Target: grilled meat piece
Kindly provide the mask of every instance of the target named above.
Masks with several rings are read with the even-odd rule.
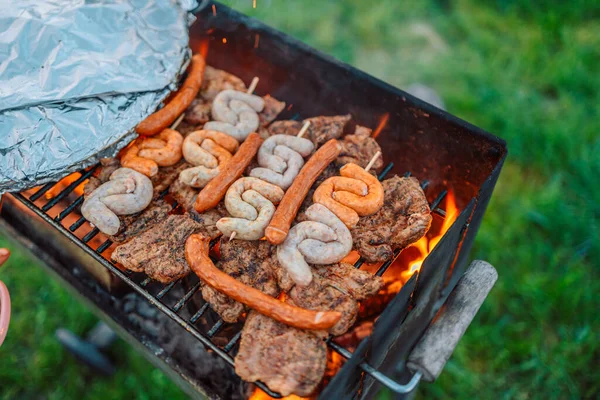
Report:
[[[314,266],[314,273],[324,279],[330,284],[339,290],[347,294],[356,300],[364,300],[376,294],[384,285],[383,278],[362,270],[355,268],[352,264],[340,263],[324,266]]]
[[[209,121],[210,121],[211,113],[212,102],[199,97],[200,98],[195,98],[185,112],[184,121],[193,126],[202,125]]]
[[[250,312],[242,331],[240,348],[235,360],[235,371],[242,379],[252,382],[259,380],[263,382],[271,389],[287,396],[293,393],[299,396],[308,396],[313,392],[323,377],[326,367],[327,351],[325,342],[312,332],[301,330],[288,326],[255,312]]]
[[[359,270],[350,264],[340,263],[331,265],[313,268],[313,280],[307,287],[295,286],[288,293],[292,302],[296,305],[310,310],[337,311],[342,313],[342,318],[329,332],[334,335],[338,336],[348,331],[355,321],[359,310],[358,300],[364,299],[378,292],[383,285],[383,279],[368,272]]]
[[[182,206],[184,210],[189,211],[193,210],[193,206],[197,195],[199,190],[187,185],[183,183],[177,178],[169,187],[169,194]]]
[[[260,123],[260,127],[265,127],[269,125],[272,121],[276,119],[278,115],[282,112],[285,107],[286,103],[278,100],[270,95],[267,95],[263,97],[265,104],[263,111],[258,114]]]
[[[205,230],[203,225],[195,221],[187,215],[171,215],[161,222],[128,242],[117,247],[112,255],[112,260],[121,264],[127,269],[138,272],[144,272],[151,278],[163,283],[169,283],[186,275],[190,271],[185,258],[185,242],[192,233],[201,233]]]
[[[228,214],[223,202],[220,202],[218,206],[212,209],[206,211],[202,213],[199,213],[193,209],[188,212],[188,215],[195,221],[203,225],[202,232],[203,234],[211,239],[215,239],[221,235],[221,233],[216,226],[216,222],[222,218],[228,216]]]
[[[272,256],[272,245],[266,241],[252,241],[223,239],[220,248],[221,258],[215,266],[242,283],[260,290],[266,294],[276,298],[280,291],[273,273],[273,263],[277,262],[276,257]],[[211,306],[226,322],[235,323],[246,309],[244,305],[233,300],[209,286],[204,286],[202,290],[202,296]]]
[[[402,249],[422,238],[429,229],[432,218],[427,200],[416,178],[412,177],[407,178],[395,176],[382,182],[384,190],[384,206],[376,213],[370,216],[360,218],[359,222],[351,231],[354,241],[354,248],[370,263],[385,261],[391,258],[393,254],[393,250],[397,248]]]
[[[245,92],[247,88],[243,81],[238,77],[225,71],[207,65],[205,71],[204,77],[198,97],[212,102],[214,99],[221,91],[229,89]]]
[[[183,159],[177,163],[172,166],[164,167],[160,167],[157,174],[151,178],[152,183],[154,188],[154,196],[155,198],[168,188],[176,181],[181,171],[191,167],[192,166]]]
[[[343,140],[339,141],[342,147],[339,157],[335,160],[336,165],[340,167],[348,163],[354,163],[364,168],[365,168],[371,159],[381,148],[374,138],[371,137],[372,131],[371,129],[357,125],[354,134],[344,136]],[[383,167],[383,159],[380,155],[377,159],[370,170],[372,174],[374,174]]]
[[[307,309],[317,311],[339,311],[342,315],[340,319],[328,332],[336,336],[345,333],[355,323],[359,308],[358,303],[350,296],[335,288],[335,284],[331,283],[327,280],[315,274],[311,282],[308,286],[303,287],[295,285],[288,294],[289,294],[291,302],[297,306]]]
[[[167,218],[168,214],[171,210],[171,206],[163,200],[160,199],[152,201],[148,207],[141,212],[136,214],[119,216],[120,222],[119,232],[116,235],[108,237],[115,243],[121,243],[127,241],[136,236],[137,236],[146,231],[156,224]]]
[[[303,125],[303,123],[299,121],[291,120],[283,120],[279,121],[276,121],[271,124],[268,129],[270,135],[284,134],[289,135],[297,135]]]
[[[320,116],[309,118],[301,122],[289,120],[273,122],[269,127],[269,132],[271,135],[280,134],[297,135],[305,122],[310,121],[311,123],[304,137],[310,140],[314,143],[316,148],[320,146],[330,139],[335,139],[339,138],[343,135],[345,127],[351,118],[351,115],[341,115],[337,116]]]
[[[329,117],[325,116],[319,116],[306,119],[302,122],[310,121],[311,123],[304,137],[311,140],[315,145],[316,148],[320,146],[331,139],[338,139],[343,135],[345,126],[350,121],[351,117],[348,113],[348,115],[333,116]]]

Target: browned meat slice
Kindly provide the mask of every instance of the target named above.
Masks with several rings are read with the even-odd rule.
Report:
[[[296,305],[307,309],[328,311],[333,310],[342,312],[342,318],[329,332],[334,335],[338,336],[348,331],[355,322],[359,309],[358,300],[366,299],[379,291],[383,285],[383,279],[368,272],[356,269],[352,264],[340,263],[313,268],[313,280],[307,287],[295,286],[288,293],[292,302]]]
[[[191,167],[191,165],[187,163],[183,159],[173,166],[165,167],[160,167],[157,174],[151,178],[152,183],[154,188],[154,196],[156,197],[168,188],[176,181],[181,171]]]
[[[342,150],[335,163],[340,167],[348,163],[354,163],[365,168],[371,159],[381,148],[377,142],[371,136],[371,129],[357,125],[354,134],[344,136],[343,140],[341,140]],[[383,167],[383,159],[380,155],[372,166],[370,171],[374,174]]]
[[[293,394],[300,396],[307,396],[311,394],[322,379],[326,367],[327,351],[325,342],[312,332],[300,330],[283,324],[255,312],[250,312],[242,331],[240,348],[235,360],[235,371],[242,379],[252,382],[260,380],[266,384],[269,388],[286,396]]]
[[[195,98],[185,112],[184,121],[191,125],[200,125],[204,124],[210,120],[211,114],[211,110],[212,102],[208,100],[201,98]]]
[[[188,212],[191,218],[202,225],[202,233],[206,236],[210,237],[210,239],[214,239],[220,236],[221,232],[217,229],[216,224],[218,220],[229,215],[222,201],[218,206],[212,209],[206,211],[202,213],[199,213],[193,209]]]
[[[311,188],[308,193],[300,207],[295,222],[301,222],[306,220],[305,212],[313,203],[313,195],[318,186],[329,177],[335,176],[339,174],[339,168],[334,164],[336,163],[331,163],[316,180]]]
[[[138,272],[144,272],[153,279],[165,283],[171,282],[188,274],[190,270],[185,259],[185,241],[192,233],[199,233],[203,232],[203,226],[186,215],[171,215],[163,221],[130,241],[117,247],[112,255],[112,260],[121,264],[127,269]]]
[[[169,194],[187,211],[192,210],[197,195],[199,191],[196,189],[183,183],[177,178],[169,187]]]
[[[160,198],[159,200],[155,200],[144,210],[142,212],[131,215],[127,215],[119,216],[121,224],[117,235],[109,236],[112,241],[118,243],[124,242],[146,231],[156,224],[160,222],[166,218],[171,210],[171,206]]]
[[[346,124],[350,121],[351,117],[350,115],[341,115],[339,116],[333,116],[329,117],[325,116],[319,116],[306,119],[303,123],[307,121],[311,122],[307,132],[304,136],[312,141],[317,148],[331,139],[335,139],[339,138],[343,135]]]
[[[303,123],[299,121],[291,120],[284,120],[280,121],[276,121],[271,124],[268,129],[270,135],[284,134],[289,135],[297,135],[303,125]]]
[[[204,78],[198,97],[212,102],[220,91],[230,89],[246,92],[246,86],[240,78],[230,73],[207,65],[205,71]]]
[[[312,122],[304,137],[311,140],[317,147],[329,140],[335,138],[339,138],[343,135],[345,127],[351,118],[351,115],[340,115],[338,116],[320,116],[309,118],[301,122],[288,120],[284,121],[274,121],[269,127],[269,131],[271,135],[280,134],[296,135],[300,130],[306,121]]]
[[[242,283],[260,290],[273,297],[277,296],[280,291],[272,271],[272,264],[277,262],[275,257],[272,257],[272,245],[266,241],[250,241],[225,239],[221,241],[220,250],[221,255],[220,261],[215,265],[220,269]],[[233,300],[209,286],[205,286],[202,290],[202,297],[211,304],[212,309],[218,313],[226,322],[235,323],[246,309],[244,305]]]
[[[377,293],[384,285],[383,278],[377,276],[365,271],[355,268],[352,264],[344,263],[338,263],[325,266],[314,266],[314,272],[322,277],[330,284],[339,290],[349,295],[356,300],[363,300]]]
[[[268,95],[263,97],[265,104],[263,111],[259,113],[260,126],[265,127],[271,123],[283,110],[285,107],[286,103],[278,100],[275,98]]]
[[[429,229],[432,218],[427,200],[416,178],[412,177],[407,178],[395,176],[383,181],[384,195],[384,206],[376,213],[370,216],[360,218],[359,222],[351,231],[354,241],[354,248],[369,262],[379,262],[387,260],[392,257],[394,249],[398,248],[402,249],[422,238]]]
[[[342,315],[341,319],[328,332],[336,336],[344,333],[355,323],[359,308],[358,303],[349,295],[336,288],[334,284],[325,279],[319,275],[313,273],[313,278],[310,284],[304,287],[294,286],[288,293],[292,303],[300,307],[316,311],[339,311]]]

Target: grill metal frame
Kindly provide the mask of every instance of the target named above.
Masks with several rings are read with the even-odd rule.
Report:
[[[131,271],[123,272],[113,263],[102,256],[103,252],[114,243],[108,238],[95,249],[88,243],[101,232],[95,227],[82,238],[76,237],[75,232],[87,222],[83,216],[68,227],[63,226],[62,221],[75,211],[83,202],[85,196],[81,195],[61,210],[56,217],[52,218],[47,212],[69,196],[74,190],[94,173],[99,166],[99,164],[78,172],[82,175],[56,195],[52,197],[41,207],[34,203],[44,195],[58,183],[53,182],[43,185],[28,197],[21,193],[13,193],[13,196],[21,202],[33,212],[68,238],[86,253],[115,275],[136,292],[171,319],[177,323],[196,339],[232,366],[234,366],[234,359],[231,353],[241,337],[241,328],[222,349],[210,339],[226,324],[220,317],[206,333],[200,331],[194,324],[209,310],[210,306],[207,302],[187,320],[178,314],[200,288],[200,282],[195,283],[171,308],[160,300],[182,279],[164,285],[154,296],[146,287],[153,281],[148,277],[137,283]],[[389,377],[363,361],[359,366],[363,371],[387,387],[393,388],[395,382]],[[430,205],[431,211],[444,218],[445,211],[438,207],[448,193],[444,189]],[[327,341],[328,346],[347,360],[352,356],[351,352],[334,342],[331,335]],[[393,258],[383,263],[374,275],[382,276],[402,251],[396,250]],[[255,382],[256,386],[272,397],[281,398],[280,394],[271,390],[261,382]],[[387,165],[377,177],[381,182],[394,166],[393,162]],[[363,264],[365,259],[361,258],[353,265],[359,269]],[[421,182],[422,189],[426,191],[428,180]],[[214,247],[219,238],[211,241],[210,248]],[[168,189],[161,193],[161,198],[167,194]],[[403,176],[411,176],[410,171]],[[173,209],[178,207],[175,201]]]

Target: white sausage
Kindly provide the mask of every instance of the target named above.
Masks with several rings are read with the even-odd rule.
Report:
[[[120,168],[113,172],[109,181],[100,186],[86,198],[81,208],[82,215],[102,232],[111,235],[117,234],[120,226],[118,215],[133,214],[143,210],[150,204],[153,194],[153,188],[150,179],[138,172],[128,168]]]
[[[261,167],[255,168],[250,172],[250,176],[258,178],[274,184],[286,190],[291,184],[304,164],[304,157],[308,156],[314,148],[313,144],[310,140],[288,135],[274,135],[266,140],[259,150],[258,155],[258,162]]]
[[[302,286],[308,285],[312,280],[312,274],[309,264],[330,264],[338,262],[346,256],[352,250],[352,238],[350,232],[343,222],[323,205],[319,204],[314,204],[306,210],[307,221],[299,223],[291,228],[285,240],[277,249],[277,256],[280,263],[288,272],[292,280]]]
[[[275,211],[275,205],[259,193],[253,190],[247,190],[241,195],[244,202],[249,204],[258,211],[258,215],[256,219],[250,220],[243,218],[228,217],[222,218],[216,223],[216,227],[227,237],[236,231],[236,238],[244,240],[258,240],[264,236],[264,231],[271,219]]]
[[[222,90],[216,97],[212,104],[211,113],[214,120],[205,124],[204,128],[223,132],[229,134],[239,141],[243,141],[251,132],[255,132],[258,128],[260,121],[257,113],[263,110],[264,106],[264,100],[257,96],[233,90]]]

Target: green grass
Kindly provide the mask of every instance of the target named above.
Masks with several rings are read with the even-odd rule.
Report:
[[[400,1],[257,1],[257,10],[252,9],[251,0],[237,0],[226,2],[312,45],[401,88],[417,81],[433,87],[442,95],[450,112],[508,140],[509,156],[476,241],[473,258],[486,259],[496,266],[501,277],[436,383],[419,386],[422,398],[596,398],[600,390],[600,375],[596,369],[600,359],[599,276],[600,245],[600,72],[600,3],[596,1],[477,1],[473,0],[404,2]],[[65,355],[51,335],[61,325],[82,334],[94,324],[94,318],[28,259],[17,253],[0,275],[12,289],[15,315],[7,341],[0,351],[0,395],[9,398],[77,398],[176,397],[181,395],[166,378],[121,343],[116,351],[124,365],[114,379],[98,379]],[[380,398],[392,398],[387,392]]]

